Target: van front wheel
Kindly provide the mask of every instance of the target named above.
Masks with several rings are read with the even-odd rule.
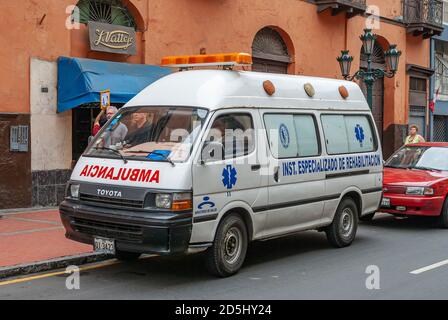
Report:
[[[332,224],[327,227],[325,231],[326,231],[327,238],[330,244],[336,248],[340,248],[348,246],[354,241],[356,235],[358,224],[358,212],[357,207],[354,201],[350,198],[347,198],[342,201],[338,207],[337,211],[333,220]]]
[[[248,239],[246,227],[244,222],[240,216],[236,214],[231,214],[223,219],[218,227],[212,247],[209,248],[206,253],[206,266],[209,272],[214,275],[220,277],[228,277],[238,272],[244,261],[246,255],[248,243]]]

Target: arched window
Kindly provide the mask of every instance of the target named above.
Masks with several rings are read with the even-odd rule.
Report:
[[[252,68],[253,71],[277,73],[287,73],[287,68],[291,61],[285,41],[277,31],[269,27],[265,27],[256,33],[252,46],[253,65]]]
[[[373,66],[375,68],[385,68],[386,62],[384,52],[384,50],[378,42],[375,42],[373,53],[371,57]],[[364,52],[364,47],[362,47],[361,52],[361,67],[363,68],[367,68],[367,56]]]
[[[120,0],[80,0],[77,5],[79,12],[79,22],[85,24],[89,21],[93,21],[129,27],[136,28],[136,23],[133,17],[127,8],[122,3]],[[76,19],[73,11],[72,16],[72,20]]]

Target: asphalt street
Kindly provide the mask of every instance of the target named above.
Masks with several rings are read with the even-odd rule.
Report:
[[[355,242],[348,248],[334,249],[329,246],[323,233],[311,231],[284,238],[251,244],[243,269],[234,277],[219,279],[209,276],[205,270],[201,254],[184,257],[150,257],[132,263],[100,264],[81,272],[80,290],[67,290],[66,285],[67,274],[57,274],[35,279],[29,278],[22,282],[0,282],[0,299],[209,299],[358,299],[448,299],[448,230],[438,229],[432,220],[420,219],[397,219],[391,216],[380,214],[371,222],[360,224]],[[371,275],[365,272],[369,266],[377,266],[379,271],[379,289],[366,289],[366,279]]]

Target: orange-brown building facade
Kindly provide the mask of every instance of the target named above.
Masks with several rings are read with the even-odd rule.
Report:
[[[307,1],[291,0],[91,0],[72,1],[68,0],[2,1],[0,47],[0,94],[2,101],[0,108],[0,209],[20,207],[57,205],[63,196],[65,183],[75,160],[73,143],[80,144],[77,134],[89,126],[98,109],[87,111],[86,106],[57,113],[57,58],[65,56],[141,64],[159,65],[162,56],[228,52],[248,52],[254,55],[253,70],[335,78],[341,78],[339,66],[336,59],[341,50],[348,49],[354,57],[352,73],[365,64],[362,60],[360,35],[365,27],[373,27],[379,39],[374,65],[384,67],[384,51],[392,44],[397,44],[402,53],[397,76],[374,85],[374,98],[376,120],[382,135],[385,156],[389,155],[401,145],[410,118],[411,78],[416,77],[424,81],[431,76],[430,63],[430,35],[441,31],[423,18],[423,13],[412,9],[412,1],[392,0],[311,0]],[[87,26],[81,21],[80,25],[73,24],[73,6],[79,4],[92,7],[102,2],[125,11],[124,17],[132,19],[132,26],[136,31],[136,54],[130,55],[92,51],[90,47]],[[29,126],[28,151],[20,152],[10,151],[10,128],[16,125]],[[87,17],[83,19],[111,22],[92,13]],[[409,24],[411,18],[421,23]]]

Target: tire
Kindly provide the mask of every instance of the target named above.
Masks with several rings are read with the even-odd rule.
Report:
[[[130,252],[125,251],[117,250],[115,254],[115,258],[121,261],[129,262],[138,260],[141,255],[140,253]]]
[[[354,240],[356,235],[358,224],[358,210],[356,205],[354,201],[350,198],[345,198],[339,205],[334,218],[332,224],[327,227],[325,231],[329,242],[331,245],[337,248],[348,247]]]
[[[448,198],[446,198],[446,199],[443,206],[441,214],[438,219],[439,219],[438,223],[440,228],[448,229]]]
[[[372,221],[372,220],[374,217],[376,213],[374,212],[375,213],[368,214],[360,217],[359,220],[364,222],[368,222]]]
[[[207,249],[205,257],[207,270],[213,275],[219,277],[227,277],[236,274],[241,267],[245,259],[248,243],[248,238],[246,226],[242,218],[236,214],[230,214],[223,219],[218,226],[213,244],[210,248]]]

